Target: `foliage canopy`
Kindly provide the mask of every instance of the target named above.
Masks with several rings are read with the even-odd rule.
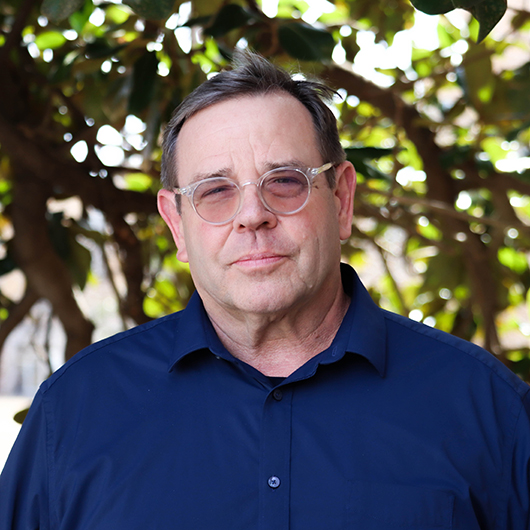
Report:
[[[380,262],[383,275],[371,285],[372,295],[384,306],[486,346],[528,381],[530,377],[529,321],[530,179],[530,54],[530,12],[497,0],[439,2],[415,0],[416,9],[447,15],[423,16],[406,0],[262,1],[248,0],[214,1],[124,0],[124,4],[83,0],[5,0],[0,7],[0,70],[3,76],[0,113],[0,276],[23,273],[26,287],[21,298],[0,291],[0,345],[40,298],[46,298],[67,333],[66,358],[92,341],[93,323],[81,310],[75,293],[100,280],[93,259],[97,253],[114,288],[118,311],[125,327],[183,308],[193,289],[187,268],[176,261],[169,234],[155,211],[160,161],[159,132],[178,103],[200,83],[227,64],[235,46],[250,46],[284,67],[321,77],[341,94],[334,106],[346,152],[359,172],[354,235],[343,247],[344,258],[360,268],[366,263]]]

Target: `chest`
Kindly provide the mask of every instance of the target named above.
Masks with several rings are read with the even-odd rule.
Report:
[[[107,528],[260,529],[276,528],[289,530],[403,528],[407,529],[478,528],[489,500],[484,483],[494,483],[502,473],[502,450],[483,443],[491,428],[478,420],[470,426],[471,412],[450,401],[440,408],[438,396],[409,396],[408,404],[377,391],[377,384],[354,385],[355,381],[334,376],[332,380],[306,381],[274,389],[247,383],[245,388],[214,380],[198,382],[193,392],[177,385],[149,393],[143,401],[123,399],[93,407],[88,415],[56,442],[53,482],[54,505],[58,528],[102,530]]]

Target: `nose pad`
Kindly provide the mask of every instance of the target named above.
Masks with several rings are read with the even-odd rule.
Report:
[[[276,216],[268,208],[263,201],[259,192],[258,183],[250,181],[240,185],[242,192],[241,204],[239,211],[234,220],[237,225],[243,227],[256,228],[264,224],[272,226],[276,224]],[[257,187],[254,192],[244,188],[252,184]]]
[[[268,207],[263,200],[260,192],[258,182],[249,181],[240,185],[242,191],[241,204],[241,211],[245,205],[245,197],[248,193],[244,188],[250,185],[254,185],[256,187],[255,194],[256,205],[259,201],[260,206],[268,211],[269,211]]]

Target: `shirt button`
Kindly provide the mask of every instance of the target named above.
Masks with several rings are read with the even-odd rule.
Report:
[[[276,476],[270,476],[268,480],[268,485],[273,489],[275,489],[279,487],[280,485],[280,479]]]
[[[275,389],[273,392],[273,398],[277,401],[281,401],[283,397],[283,394],[281,390],[279,389]]]

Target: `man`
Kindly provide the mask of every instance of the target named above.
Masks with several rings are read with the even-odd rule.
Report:
[[[344,158],[332,113],[320,99],[331,92],[320,84],[293,79],[258,56],[242,53],[238,67],[208,80],[180,106],[165,132],[163,170],[164,189],[159,194],[159,208],[175,239],[180,261],[188,262],[197,290],[186,309],[86,348],[41,386],[0,482],[0,529],[292,529],[410,529],[521,530],[529,528],[530,412],[529,388],[488,353],[471,344],[377,308],[351,268],[340,264],[340,240],[350,237],[355,179],[354,169]]]

